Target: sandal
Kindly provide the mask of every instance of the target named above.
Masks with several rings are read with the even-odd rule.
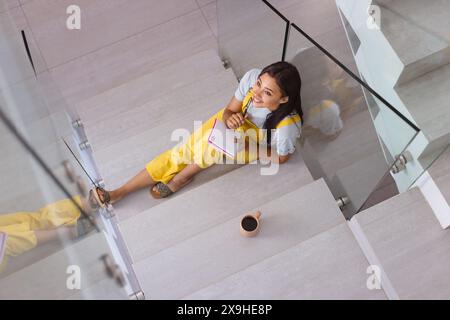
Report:
[[[166,198],[167,197],[174,193],[167,185],[162,183],[163,182],[158,182],[151,188],[150,192],[152,196],[156,199]],[[154,190],[155,188],[156,190],[156,191]]]
[[[153,198],[158,199],[165,198],[171,195],[175,192],[170,189],[167,185],[161,182],[157,182],[150,190],[150,194],[151,194]],[[185,182],[180,188],[183,187],[189,183],[194,179],[192,178],[191,178]]]
[[[89,193],[89,203],[92,209],[95,210],[100,208],[100,207],[104,208],[109,204],[110,200],[110,194],[104,189],[100,187],[94,187],[96,188],[90,190]],[[103,201],[101,200],[99,194],[99,190],[103,195]]]

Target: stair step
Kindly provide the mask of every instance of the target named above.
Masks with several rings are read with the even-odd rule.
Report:
[[[450,64],[446,66],[417,78],[396,88],[397,93],[419,127],[430,142],[441,140],[442,144],[446,144],[450,138],[450,110],[448,107],[448,102],[450,99]]]
[[[351,299],[364,300],[372,299],[383,300],[387,298],[382,290],[369,290],[366,285],[368,276],[366,272],[369,265],[346,223],[342,223],[337,226],[325,231],[302,242],[297,245],[234,274],[183,298],[193,300],[205,299],[209,300],[248,299],[338,299],[347,300]]]
[[[81,118],[86,126],[95,125],[100,121],[113,117],[137,107],[139,107],[148,102],[162,96],[166,96],[172,93],[173,91],[223,71],[222,63],[214,50],[205,50],[157,70],[113,88],[92,97],[77,104],[76,107]]]
[[[56,2],[48,2],[38,3],[31,1],[20,1],[22,10],[26,15],[26,20],[32,29],[34,35],[39,41],[40,52],[44,57],[49,69],[59,66],[78,58],[94,53],[108,46],[129,40],[134,37],[138,37],[152,29],[157,29],[161,32],[161,26],[177,18],[188,14],[197,8],[196,2],[192,0],[182,1],[172,0],[162,3],[138,0],[131,3],[120,2],[90,2],[80,6],[90,14],[83,15],[81,29],[73,33],[61,27],[61,23],[66,19],[67,4]],[[169,34],[161,33],[165,38],[169,38]],[[129,46],[131,50],[136,49]],[[125,56],[131,57],[123,52]],[[130,61],[129,64],[135,61]]]
[[[86,237],[75,243],[67,245],[64,249],[53,254],[0,280],[0,299],[12,299],[16,300],[27,299],[49,299],[56,300],[68,298],[74,294],[77,290],[69,290],[66,285],[68,277],[71,275],[65,272],[70,265],[76,265],[80,267],[81,271],[81,289],[90,287],[94,284],[109,278],[104,269],[104,265],[100,258],[104,253],[111,254],[105,238],[102,233],[95,233]],[[117,287],[117,291],[121,290]]]
[[[404,65],[403,70],[397,82],[397,86],[450,63],[450,44],[448,30],[450,30],[450,3],[447,1],[437,1],[424,3],[424,1],[418,0],[378,0],[372,2],[380,7],[381,11],[381,19],[380,23],[381,31],[389,42],[401,61]]]
[[[149,189],[144,189],[129,195],[118,203],[114,205],[114,211],[119,221],[122,222],[140,213],[153,207],[169,201],[171,201],[198,187],[241,167],[243,165],[232,164],[227,165],[214,165],[196,175],[193,181],[166,199],[155,199],[150,196]],[[129,170],[127,170],[118,175],[111,177],[105,179],[107,185],[119,185],[115,181],[120,181],[124,182],[144,168],[141,164]]]
[[[104,149],[118,144],[132,137],[148,130],[157,130],[151,140],[163,140],[167,137],[162,135],[162,130],[169,130],[166,142],[170,140],[170,136],[175,129],[182,128],[193,130],[195,121],[206,120],[206,115],[213,114],[226,106],[234,93],[237,83],[230,69],[222,71],[178,89],[161,97],[151,98],[141,106],[132,108],[105,120],[100,120],[93,126],[86,127],[86,133],[96,156],[101,157]],[[173,121],[178,118],[184,120],[183,127],[174,126]]]
[[[162,230],[166,234],[176,234],[190,229],[192,224],[200,231],[197,225],[204,224],[205,219],[216,220],[216,223],[204,227],[202,232],[155,254],[149,252],[146,258],[136,263],[134,267],[145,295],[151,299],[177,299],[182,298],[207,286],[296,245],[345,221],[334,199],[323,180],[318,180],[289,193],[285,192],[273,200],[266,198],[265,204],[255,205],[253,209],[262,210],[261,231],[256,238],[245,238],[239,234],[239,225],[241,217],[247,210],[234,210],[234,214],[229,214],[227,220],[218,218],[221,206],[233,208],[232,202],[237,203],[242,207],[241,200],[227,195],[223,188],[221,192],[226,201],[216,204],[216,211],[200,205],[208,203],[204,198],[203,203],[197,205],[201,211],[193,212],[187,203],[184,204],[183,216],[175,220],[166,213],[160,219],[171,220],[171,228]],[[140,242],[151,246],[162,237],[142,221],[147,229],[147,237],[141,237]],[[212,195],[214,188],[210,188],[208,198],[218,200]],[[159,206],[156,214],[166,210]],[[137,243],[128,239],[129,244]],[[276,190],[275,186],[266,189]],[[248,194],[247,204],[251,202]],[[240,189],[240,194],[247,193]],[[256,185],[248,187],[257,189]],[[124,232],[128,238],[130,233]]]
[[[450,149],[447,149],[439,158],[428,170],[429,174],[433,178],[434,182],[437,186],[444,197],[447,203],[450,204]]]
[[[139,33],[53,68],[51,72],[56,82],[60,85],[61,91],[69,106],[73,105],[91,97],[153,71],[177,62],[188,56],[217,46],[217,42],[213,35],[200,10],[196,10],[192,12],[163,23]]]
[[[313,180],[301,157],[300,153],[296,151],[289,161],[279,167],[277,175],[260,175],[261,166],[251,164],[243,166],[224,175],[176,197],[138,214],[131,218],[121,222],[119,226],[129,249],[130,255],[135,263],[166,248],[191,237],[227,220],[231,219],[267,202],[309,183]],[[229,165],[217,165],[226,168]]]
[[[396,293],[400,299],[450,299],[450,278],[448,274],[448,266],[450,262],[450,232],[442,230],[430,207],[421,193],[416,187],[407,192],[398,195],[358,214],[351,221],[356,222],[360,227],[368,241],[370,248],[363,247],[363,250],[370,250],[377,258]]]

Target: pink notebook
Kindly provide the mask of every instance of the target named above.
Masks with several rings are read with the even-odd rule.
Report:
[[[242,145],[238,141],[239,133],[227,128],[224,122],[216,118],[212,129],[210,134],[208,138],[208,143],[212,146],[217,150],[224,153],[229,156],[234,158],[238,152],[242,149]]]

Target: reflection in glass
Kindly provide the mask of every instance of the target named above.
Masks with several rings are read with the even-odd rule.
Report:
[[[302,105],[305,115],[305,123],[302,132],[302,155],[312,174],[315,179],[323,177],[327,182],[336,199],[343,196],[350,198],[350,204],[344,208],[344,213],[348,218],[355,214],[384,178],[389,169],[392,163],[388,161],[381,146],[381,138],[378,133],[369,110],[374,106],[369,106],[360,83],[355,80],[343,69],[295,29],[291,28],[290,36],[287,49],[287,60],[295,65],[300,71],[302,78]],[[405,123],[391,111],[396,121],[396,132],[403,134],[397,147],[400,152],[404,149],[415,135],[416,131]],[[377,100],[380,108],[391,110]],[[384,196],[379,196],[380,202]]]
[[[88,197],[88,179],[63,142],[63,137],[77,151],[70,118],[67,114],[64,101],[52,80],[49,72],[41,71],[36,76],[27,56],[20,31],[15,26],[15,22],[8,10],[0,12],[0,93],[0,144],[1,148],[0,173],[2,180],[0,187],[0,250],[1,257],[0,282],[0,299],[54,299],[103,297],[126,298],[124,291],[104,270],[104,263],[99,259],[106,254],[111,255],[107,240],[92,223],[100,217]],[[83,273],[80,290],[74,291],[67,286],[68,271],[70,266],[78,266]],[[7,8],[4,1],[0,0],[0,8]]]
[[[9,258],[16,257],[45,244],[56,240],[71,241],[77,239],[81,232],[86,233],[86,224],[78,223],[80,221],[81,213],[79,206],[86,212],[91,212],[87,200],[79,196],[69,199],[62,199],[38,209],[34,211],[21,211],[13,213],[0,213],[0,233],[6,235],[4,258],[1,264],[0,271],[5,267]],[[94,230],[93,225],[88,225],[90,230]],[[77,207],[74,202],[79,205]]]
[[[2,191],[0,200],[0,232],[7,236],[4,246],[4,258],[2,262],[2,269],[6,269],[7,261],[14,257],[18,257],[45,244],[56,241],[62,243],[73,240],[95,229],[86,217],[86,213],[92,214],[92,206],[88,199],[82,195],[75,195],[67,199],[67,193],[57,187],[54,182],[15,136],[2,122],[1,128],[2,145],[9,151],[2,158]],[[81,209],[85,212],[83,217]]]

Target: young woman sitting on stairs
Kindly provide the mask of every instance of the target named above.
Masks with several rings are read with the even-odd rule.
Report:
[[[298,70],[292,64],[285,62],[278,62],[261,69],[252,69],[243,76],[235,93],[226,107],[218,112],[204,123],[199,132],[194,132],[186,142],[162,153],[149,162],[143,170],[119,188],[111,191],[98,188],[91,190],[91,195],[96,198],[100,206],[116,203],[127,195],[142,188],[150,187],[150,192],[153,197],[158,199],[167,197],[186,185],[190,182],[196,174],[214,164],[223,163],[224,154],[210,146],[207,140],[216,119],[222,120],[229,129],[237,129],[245,131],[252,128],[258,132],[258,144],[265,143],[271,161],[281,164],[287,161],[295,149],[296,140],[300,135],[303,115],[300,96],[301,80]],[[249,152],[248,145],[243,150],[237,153],[236,158],[241,163],[250,163],[263,157],[260,153]]]

